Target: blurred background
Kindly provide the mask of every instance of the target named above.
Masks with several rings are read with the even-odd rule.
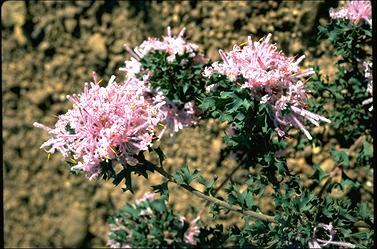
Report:
[[[96,71],[99,78],[107,82],[113,73],[119,82],[125,77],[117,70],[129,56],[123,46],[124,42],[134,48],[150,35],[159,37],[165,33],[168,25],[176,35],[183,26],[187,28],[186,37],[198,45],[213,60],[219,60],[218,49],[231,49],[234,44],[246,41],[248,34],[254,39],[259,39],[272,32],[272,41],[289,56],[307,55],[303,66],[323,65],[323,73],[331,76],[334,72],[331,57],[331,47],[327,42],[316,42],[317,25],[328,22],[328,8],[339,6],[337,1],[172,1],[7,1],[1,6],[2,40],[3,149],[4,197],[4,227],[5,247],[105,247],[108,229],[105,219],[128,202],[132,202],[146,191],[151,191],[150,182],[135,176],[135,194],[123,193],[120,187],[114,187],[111,182],[90,181],[83,175],[76,176],[69,173],[69,168],[56,153],[49,161],[46,153],[38,148],[49,137],[46,131],[32,127],[35,121],[51,126],[57,121],[55,115],[63,113],[71,106],[65,98],[67,94],[79,93],[83,87],[83,83],[91,81],[91,72]],[[161,143],[168,158],[166,162],[168,168],[177,168],[185,163],[200,170],[209,177],[217,173],[220,182],[236,163],[229,159],[221,160],[222,137],[225,126],[210,120],[197,127],[183,130],[173,138],[166,138]],[[326,153],[313,152],[310,146],[288,158],[289,167],[308,176],[313,172],[309,162],[318,162],[324,170],[331,168],[334,163]],[[200,199],[172,187],[173,191],[180,191],[178,199],[171,194],[170,206],[189,217],[193,216],[190,204],[202,209],[206,204]],[[236,220],[231,213],[222,222],[230,225]],[[240,179],[249,172],[240,170],[235,175],[235,179]],[[161,178],[153,175],[150,181],[160,184]],[[268,202],[263,204],[263,210],[268,211],[271,206]],[[313,132],[323,132],[323,126]]]

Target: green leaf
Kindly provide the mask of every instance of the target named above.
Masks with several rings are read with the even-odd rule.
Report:
[[[362,151],[361,152],[364,156],[369,158],[373,157],[373,148],[372,144],[371,144],[367,141],[365,140],[363,143],[362,147]]]
[[[166,181],[162,183],[157,185],[153,185],[151,186],[154,192],[160,193],[163,196],[167,196],[165,197],[169,198],[168,181]]]
[[[173,178],[175,181],[176,182],[179,184],[183,184],[184,182],[182,175],[178,174],[177,174],[173,176]]]
[[[198,182],[201,184],[205,187],[205,192],[210,194],[213,188],[213,186],[216,181],[218,177],[215,175],[214,174],[208,182],[207,182],[204,177],[200,176],[199,175]]]
[[[366,203],[360,203],[358,206],[358,214],[359,214],[361,218],[365,219],[369,219],[371,215],[370,211]]]
[[[133,207],[129,204],[126,204],[123,209],[124,209],[124,211],[130,214],[134,217],[138,217],[139,215],[139,210]]]
[[[221,92],[220,95],[220,97],[226,99],[226,98],[230,98],[233,99],[237,97],[235,93],[231,92]]]
[[[157,148],[152,149],[158,154],[158,155],[161,167],[162,167],[163,163],[163,161],[164,161],[166,157],[163,152],[161,148],[159,147]]]
[[[314,179],[317,183],[321,182],[324,177],[328,176],[328,175],[325,171],[324,172],[321,168],[319,164],[314,164],[314,171],[315,169],[313,176],[312,174],[311,179]]]
[[[334,148],[331,152],[332,157],[333,157],[338,164],[343,164],[344,167],[348,167],[350,165],[349,156],[347,152],[343,150],[334,150]]]
[[[253,207],[253,202],[254,204],[253,200],[253,197],[252,192],[250,192],[248,191],[245,197],[245,201],[247,208],[252,209]]]

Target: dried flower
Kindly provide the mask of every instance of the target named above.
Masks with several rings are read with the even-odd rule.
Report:
[[[122,244],[113,240],[109,240],[108,239],[107,244],[110,248],[121,248],[128,249],[132,247],[128,244]]]
[[[136,203],[137,205],[142,202],[147,201],[151,201],[155,199],[156,199],[156,193],[152,192],[146,192],[142,197],[137,200],[136,199]]]

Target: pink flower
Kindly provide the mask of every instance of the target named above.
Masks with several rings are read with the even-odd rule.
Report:
[[[109,240],[108,239],[107,244],[110,248],[118,248],[129,249],[132,247],[128,244],[122,244],[113,240]]]
[[[211,67],[206,68],[203,75],[209,78],[215,72],[226,76],[230,81],[241,85],[241,87],[250,89],[251,93],[260,98],[260,104],[268,103],[274,111],[274,120],[279,137],[285,134],[284,130],[291,126],[300,128],[309,140],[313,139],[302,123],[305,118],[318,127],[320,121],[331,123],[331,121],[319,115],[310,112],[306,110],[307,92],[304,87],[304,83],[299,79],[315,73],[312,68],[301,70],[299,64],[306,56],[302,56],[297,59],[290,57],[286,57],[275,45],[270,43],[271,33],[264,40],[256,42],[251,40],[248,36],[248,41],[242,48],[236,44],[231,51],[227,52],[220,50],[219,53],[223,62],[214,62]]]
[[[369,1],[365,1],[359,0],[357,1],[350,1],[348,2],[346,7],[335,10],[334,9],[330,9],[329,13],[331,18],[334,19],[348,19],[352,22],[356,24],[360,21],[363,20],[367,21],[367,22],[371,27],[372,25],[372,9],[371,2]]]
[[[121,71],[126,71],[128,77],[133,77],[138,73],[140,72],[141,64],[139,61],[132,57],[130,61],[125,61],[125,66],[126,67],[118,69]]]
[[[151,201],[155,199],[156,197],[156,193],[150,192],[146,192],[142,197],[137,200],[136,201],[137,206],[140,203],[144,201]]]
[[[191,221],[188,229],[187,230],[184,235],[184,241],[192,245],[196,245],[196,243],[195,236],[199,234],[200,233],[200,229],[197,225],[197,223],[200,219],[200,216],[198,216],[193,220]]]
[[[211,67],[206,67],[203,72],[202,75],[205,77],[211,77],[213,73],[213,68]]]
[[[183,39],[185,28],[183,28],[177,36],[172,36],[170,26],[167,29],[167,36],[164,36],[162,40],[154,38],[150,38],[134,49],[129,48],[126,44],[125,47],[132,56],[131,61],[125,61],[125,67],[119,69],[125,71],[127,77],[133,77],[138,73],[143,73],[143,80],[147,86],[149,84],[148,80],[153,73],[153,71],[147,70],[142,70],[140,60],[150,52],[157,51],[167,52],[167,59],[170,63],[175,60],[177,55],[182,55],[189,52],[189,56],[197,63],[202,63],[206,60],[202,54],[198,53],[198,45],[188,42]],[[158,125],[163,127],[160,133],[159,139],[167,130],[171,137],[175,131],[176,133],[183,128],[193,125],[197,123],[196,111],[192,103],[174,103],[167,98],[159,89],[152,89],[151,94],[155,97],[166,103],[160,108],[161,114],[165,117]],[[181,110],[176,105],[182,105],[184,106]],[[187,63],[187,60],[182,60],[181,64]]]
[[[139,61],[147,54],[152,51],[162,51],[168,54],[167,60],[170,62],[174,61],[177,55],[182,55],[185,53],[189,53],[191,57],[197,57],[196,59],[204,60],[198,57],[197,58],[198,45],[186,41],[183,37],[185,31],[184,27],[177,36],[172,36],[170,26],[167,29],[167,36],[164,36],[161,40],[154,38],[149,38],[145,41],[139,46],[132,50],[125,44],[127,50],[128,50],[132,57]]]
[[[146,88],[144,82],[134,78],[129,78],[125,83],[121,85],[115,82],[115,76],[112,76],[106,87],[101,87],[97,84],[93,83],[89,84],[85,83],[84,90],[80,95],[67,96],[68,100],[73,104],[73,109],[68,110],[66,114],[60,115],[58,120],[54,128],[49,128],[43,125],[36,123],[33,124],[39,128],[44,128],[52,137],[41,146],[49,153],[53,153],[57,150],[61,152],[64,158],[71,157],[71,161],[76,163],[72,170],[79,169],[85,171],[89,179],[94,179],[101,173],[100,162],[108,160],[118,159],[122,161],[129,159],[130,163],[136,160],[132,157],[141,151],[146,150],[155,137],[154,128],[164,117],[160,110],[161,106],[165,104],[161,99],[157,99],[149,94],[150,90]],[[93,81],[97,82],[95,76]]]
[[[159,136],[160,137],[166,132],[171,136],[175,133],[184,128],[197,124],[198,119],[196,113],[197,113],[192,102],[185,103],[182,109],[178,109],[176,104],[169,100],[165,99],[166,104],[161,107],[161,111],[165,114],[165,118],[160,124],[163,128]]]

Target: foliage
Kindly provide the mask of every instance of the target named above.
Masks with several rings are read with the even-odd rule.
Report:
[[[316,75],[308,84],[313,96],[313,101],[309,102],[310,108],[314,110],[322,109],[325,104],[328,108],[324,109],[324,114],[333,121],[331,128],[335,133],[334,137],[339,141],[341,147],[347,147],[351,146],[355,139],[361,135],[372,130],[372,112],[368,111],[368,107],[362,104],[364,100],[368,98],[367,84],[363,66],[363,61],[371,61],[372,58],[370,49],[372,44],[372,34],[370,26],[366,23],[362,23],[358,26],[352,25],[346,20],[332,20],[329,24],[319,27],[318,39],[326,39],[331,42],[334,47],[334,53],[337,57],[334,58],[336,70],[335,79],[330,82],[328,78],[319,73],[319,68],[316,69]]]
[[[182,55],[178,55],[175,60],[171,62],[167,60],[167,54],[164,52],[150,52],[141,60],[142,68],[150,70],[154,73],[149,79],[150,84],[154,89],[159,89],[172,101],[176,103],[186,103],[192,101],[197,101],[197,97],[199,96],[204,92],[205,82],[201,74],[204,68],[205,64],[196,62],[196,59],[201,58],[201,54],[197,54],[196,57],[191,57],[189,53],[185,53]]]

